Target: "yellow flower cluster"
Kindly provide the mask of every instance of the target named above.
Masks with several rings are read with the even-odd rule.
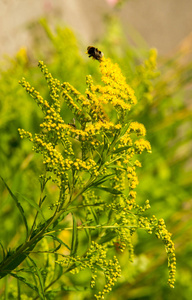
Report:
[[[136,228],[145,228],[150,234],[154,229],[163,241],[169,254],[169,265],[171,269],[170,285],[174,284],[174,268],[173,245],[169,234],[162,223],[157,224],[140,215],[150,208],[148,199],[143,207],[136,204],[136,193],[135,189],[138,184],[136,168],[141,166],[139,160],[134,158],[136,154],[140,154],[145,150],[150,153],[151,149],[150,143],[144,139],[146,132],[145,128],[141,123],[129,121],[129,112],[131,108],[137,101],[132,88],[128,85],[117,64],[113,64],[110,59],[99,59],[103,85],[94,85],[92,77],[88,75],[86,79],[87,88],[84,96],[67,82],[61,83],[50,74],[43,62],[39,62],[39,66],[46,79],[50,92],[50,101],[44,100],[36,90],[23,78],[20,83],[35,100],[44,113],[44,118],[42,124],[40,124],[41,132],[34,135],[20,128],[20,137],[26,137],[33,142],[33,150],[42,154],[46,171],[53,174],[61,191],[62,198],[58,202],[61,209],[64,202],[68,205],[75,200],[84,201],[85,206],[98,204],[100,200],[96,190],[101,189],[104,194],[105,203],[102,209],[108,209],[113,217],[113,224],[119,226],[116,232],[116,241],[120,241],[122,251],[128,246],[131,261],[133,257],[133,246],[131,242],[131,236]],[[106,283],[103,293],[97,296],[99,300],[111,288],[111,284],[116,280],[120,273],[116,259],[114,257],[113,266],[116,271],[105,275],[110,281]],[[74,123],[65,124],[61,114],[61,95],[74,117]],[[94,208],[94,216],[97,211],[101,212],[101,208]],[[87,208],[86,214],[88,215],[91,208]],[[105,197],[105,193],[111,196]]]
[[[156,233],[157,237],[162,239],[163,243],[164,243],[168,258],[169,277],[168,282],[170,287],[174,288],[175,278],[176,268],[176,264],[175,249],[174,244],[171,238],[171,232],[170,234],[166,228],[166,227],[165,223],[163,219],[160,219],[158,222],[158,226],[156,230]]]
[[[127,177],[129,181],[130,190],[131,189],[135,189],[139,182],[138,183],[138,179],[136,173],[136,168],[134,167],[128,167],[127,170]]]
[[[106,111],[109,111],[108,107],[113,110],[114,109],[116,110],[117,116],[120,121],[121,118],[121,124],[125,118],[130,110],[132,105],[136,104],[137,102],[133,89],[127,84],[124,76],[123,76],[119,67],[117,64],[113,64],[110,59],[102,58],[100,64],[100,68],[102,75],[102,79],[104,86],[97,85],[91,87],[92,93],[97,92],[101,95],[98,97],[98,101],[103,105],[106,105]]]
[[[145,136],[146,134],[146,130],[143,124],[141,124],[137,122],[131,122],[127,131],[129,133],[133,133],[133,132],[137,134],[137,136]]]
[[[137,140],[134,142],[135,150],[136,153],[140,154],[145,150],[147,150],[147,152],[151,153],[151,147],[150,143],[146,140],[142,139],[138,139],[140,140]]]
[[[171,288],[174,288],[175,281],[176,267],[176,262],[175,249],[174,244],[171,238],[171,233],[169,233],[166,227],[164,220],[162,219],[157,220],[157,218],[153,215],[149,222],[148,226],[151,227],[151,230],[154,230],[155,233],[158,238],[162,240],[165,246],[166,251],[168,259],[168,264],[169,276],[168,283]]]
[[[97,90],[101,92],[102,96],[102,101],[106,101],[112,103],[114,107],[119,106],[123,108],[121,109],[130,109],[130,105],[126,105],[129,103],[132,104],[136,104],[137,102],[134,92],[129,85],[127,85],[125,77],[123,76],[119,67],[117,64],[113,64],[110,59],[107,59],[103,58],[100,64],[100,67],[102,75],[102,80],[106,86],[102,88],[102,87],[97,86]]]

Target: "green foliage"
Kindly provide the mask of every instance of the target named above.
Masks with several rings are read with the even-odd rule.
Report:
[[[118,180],[124,172],[115,160],[109,167],[111,173],[104,174],[94,182],[91,189],[84,191],[82,195],[78,194],[82,183],[81,178],[84,171],[84,179],[88,180],[90,173],[80,164],[81,142],[82,135],[79,131],[82,125],[75,114],[75,125],[73,114],[67,104],[62,105],[61,114],[71,133],[67,137],[72,145],[72,150],[78,159],[73,167],[81,176],[77,180],[79,186],[71,192],[78,196],[73,204],[70,201],[69,209],[53,220],[53,214],[62,203],[56,174],[52,165],[52,180],[47,174],[40,179],[40,189],[37,175],[45,171],[40,155],[32,155],[30,143],[20,140],[16,128],[25,128],[33,134],[47,134],[49,127],[38,127],[44,116],[17,84],[23,76],[29,79],[47,102],[51,104],[53,95],[45,88],[44,79],[39,75],[36,67],[23,49],[19,52],[6,71],[2,71],[0,80],[1,98],[0,155],[1,173],[11,193],[7,191],[3,181],[0,188],[3,195],[1,206],[1,217],[3,224],[1,231],[2,260],[6,261],[11,255],[13,259],[8,266],[13,270],[16,265],[20,266],[11,275],[17,277],[18,285],[6,286],[5,293],[9,299],[15,299],[20,293],[24,299],[30,299],[31,289],[43,299],[68,299],[68,292],[75,300],[78,294],[81,299],[90,299],[92,295],[91,289],[87,288],[92,281],[93,292],[105,290],[103,281],[113,277],[115,273],[106,274],[110,261],[118,274],[115,255],[118,259],[122,273],[108,299],[154,299],[158,293],[160,299],[189,299],[191,292],[191,267],[190,263],[191,251],[190,241],[191,231],[190,197],[191,193],[191,168],[189,168],[191,131],[191,113],[188,104],[190,90],[191,74],[191,64],[183,62],[183,52],[169,60],[160,61],[159,71],[156,71],[155,58],[155,51],[146,51],[126,45],[117,24],[113,24],[103,41],[101,48],[105,55],[113,58],[121,67],[139,102],[129,113],[121,131],[122,137],[134,122],[144,123],[147,129],[148,139],[152,145],[152,153],[138,158],[142,163],[142,168],[136,168],[140,184],[136,187],[138,208],[131,214],[123,216],[122,181],[112,181],[115,172]],[[72,94],[67,98],[68,92],[64,93],[65,99],[69,103],[71,97],[77,99],[76,89],[82,93],[86,90],[85,82],[82,78],[89,74],[94,75],[94,81],[100,84],[99,72],[97,62],[84,60],[78,49],[78,44],[72,32],[68,29],[57,28],[56,35],[52,33],[43,19],[42,24],[47,34],[45,47],[36,54],[36,60],[47,57],[50,72],[61,82],[68,81],[64,88]],[[166,257],[159,242],[134,228],[135,220],[134,214],[141,213],[137,226],[142,227],[150,233],[160,226],[157,236],[165,229],[162,221],[151,218],[147,210],[149,203],[145,200],[150,198],[151,210],[158,218],[163,217],[173,235],[173,239],[176,245],[178,274],[175,290],[169,289],[165,284],[167,273],[165,261]],[[92,145],[87,151],[85,146],[85,162],[88,154],[97,151],[97,160],[101,152],[100,163],[107,159],[107,146],[100,149],[102,141],[97,133],[92,142],[98,139],[98,145]],[[30,239],[24,243],[26,232],[24,228],[21,214],[16,212],[17,202],[22,206],[30,229]],[[122,145],[115,149],[113,155],[120,156],[128,150],[129,146]],[[113,122],[119,117],[110,104],[107,112]],[[107,245],[107,261],[99,262],[99,254],[106,252],[102,245]],[[92,262],[87,257],[90,248],[95,254]],[[113,221],[114,215],[118,220],[121,229],[115,224],[105,224]],[[109,129],[104,145],[111,141],[112,137]],[[129,228],[124,228],[126,220],[130,220],[133,232]],[[100,122],[104,133],[105,116],[102,115]],[[110,201],[115,199],[122,199],[110,207]],[[79,99],[74,102],[79,108],[82,104]],[[74,180],[68,169],[70,184]],[[95,89],[94,93],[98,96],[101,91]],[[66,144],[64,153],[71,148]],[[55,142],[54,134],[51,138],[51,143]],[[27,248],[17,247],[26,244]],[[133,247],[136,252],[133,259]],[[129,176],[134,175],[130,169]],[[95,131],[90,130],[92,137]],[[136,137],[137,132],[130,134]],[[79,272],[76,276],[70,273]],[[66,274],[62,275],[65,268]]]

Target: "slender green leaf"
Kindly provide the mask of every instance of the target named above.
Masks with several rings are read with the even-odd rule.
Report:
[[[33,207],[40,213],[44,221],[45,221],[45,218],[40,207],[39,207],[37,203],[32,200],[28,198],[23,196],[24,195],[19,195],[25,200]]]
[[[123,128],[121,132],[121,137],[125,134],[130,125],[132,121],[130,120],[131,121],[127,123]]]
[[[61,228],[61,221],[68,215],[70,211],[64,211],[62,215],[57,219],[55,221],[51,226],[50,229],[56,229],[54,230],[59,229]]]
[[[37,277],[38,277],[41,289],[41,293],[39,293],[43,295],[40,295],[44,297],[42,298],[45,299],[44,288],[44,280],[42,276],[40,271],[39,270],[39,269],[36,264],[34,260],[30,257],[27,258],[31,261],[35,268]]]
[[[56,263],[58,257],[56,253],[55,254],[55,259],[56,257],[55,262],[54,274],[56,274],[57,271],[57,275],[55,281],[57,281],[63,274],[63,268],[60,264]]]
[[[52,250],[52,252],[56,252],[61,248],[61,244],[60,244]]]
[[[62,285],[61,288],[62,291],[82,291],[89,290],[91,289],[87,287],[77,286],[66,286]]]
[[[12,192],[2,177],[0,175],[0,177],[2,180],[8,191],[12,198],[15,202],[20,212],[24,222],[26,230],[26,237],[28,237],[28,227],[26,218],[24,214],[24,211],[18,199],[17,198]]]
[[[117,235],[117,233],[113,231],[108,231],[105,235],[100,238],[98,243],[101,244],[108,242],[115,238]]]
[[[37,277],[36,276],[33,268],[31,267],[30,260],[26,260],[26,262],[29,268],[24,270],[26,271],[24,272],[26,272],[30,273],[33,279],[33,281],[36,287],[37,286],[38,287]],[[39,289],[38,290],[39,292]]]
[[[70,247],[60,239],[57,237],[53,235],[49,234],[45,235],[48,236],[52,237],[55,241],[59,242],[59,244],[64,246],[68,249],[70,250]]]
[[[131,147],[129,146],[126,146],[118,148],[111,153],[115,154],[113,153],[118,153],[128,149]]]
[[[26,278],[19,276],[14,273],[10,273],[10,275],[16,278],[24,283],[29,287],[35,291],[38,292],[38,290],[37,286],[36,286],[32,284],[27,281],[26,282]]]
[[[90,210],[94,218],[96,224],[98,225],[99,224],[99,220],[97,215],[95,211],[91,206],[90,209]]]
[[[102,178],[94,182],[93,182],[91,186],[94,187],[103,183],[109,179],[111,177],[115,175],[113,174],[109,174],[102,177]]]
[[[21,292],[20,281],[21,280],[17,279],[17,295],[18,293],[17,298],[19,300],[21,300]]]
[[[116,169],[126,170],[127,169],[123,167],[116,164],[112,164],[107,166],[109,167],[107,168]]]
[[[6,255],[5,254],[5,250],[3,245],[0,241],[0,245],[2,249],[2,253],[3,259],[4,259]]]
[[[84,227],[83,229],[84,229],[86,235],[88,240],[87,247],[88,249],[91,244],[91,232],[89,228]],[[82,224],[85,224],[89,222],[87,222],[83,223],[83,220],[81,220]]]
[[[71,249],[71,255],[74,256],[76,254],[78,245],[78,234],[77,225],[77,221],[74,215],[72,213],[73,221],[73,227],[72,234]]]
[[[97,187],[93,187],[104,191],[105,191],[112,194],[119,195],[117,194],[122,194],[122,192],[114,188],[102,187],[101,187],[95,186]]]

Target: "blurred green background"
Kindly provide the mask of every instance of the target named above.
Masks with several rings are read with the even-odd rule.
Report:
[[[151,52],[144,42],[136,38],[133,44],[128,43],[118,19],[111,15],[106,18],[106,31],[96,42],[96,46],[115,62],[119,64],[130,85],[134,90],[139,101],[129,118],[144,124],[147,130],[147,138],[150,142],[152,147],[152,154],[146,154],[141,156],[142,167],[139,171],[139,185],[137,189],[137,202],[142,205],[146,199],[150,200],[151,208],[148,213],[164,219],[175,243],[177,260],[177,272],[175,289],[170,289],[166,282],[168,274],[166,254],[160,241],[142,232],[135,234],[133,241],[135,248],[135,261],[129,264],[126,253],[118,255],[122,266],[122,277],[115,286],[113,292],[105,298],[112,300],[120,300],[137,299],[143,300],[190,299],[192,294],[192,229],[192,161],[191,157],[192,149],[192,64],[188,56],[192,48],[191,41],[186,39],[184,44],[168,57],[157,56],[157,69],[151,57]],[[32,24],[29,29],[32,41],[32,46],[29,52],[24,48],[20,49],[15,56],[5,58],[1,64],[0,77],[0,165],[1,175],[14,192],[19,195],[29,219],[33,217],[30,205],[25,200],[25,196],[37,201],[40,191],[38,179],[42,166],[41,158],[32,152],[30,142],[19,139],[18,128],[23,128],[34,133],[39,131],[39,124],[42,117],[41,112],[33,101],[17,83],[23,76],[47,99],[48,89],[37,65],[38,60],[43,60],[47,65],[52,75],[62,81],[67,81],[81,92],[85,91],[85,76],[91,74],[96,82],[100,83],[99,64],[85,55],[87,45],[81,43],[71,29],[65,26],[55,26],[54,31],[45,18]],[[1,220],[0,234],[1,242],[6,249],[18,246],[23,237],[24,230],[19,213],[2,182],[0,182],[1,206],[0,214]],[[53,299],[94,299],[88,290],[81,292],[60,293]],[[70,280],[78,285],[89,286],[85,276],[79,275],[79,281],[71,275]],[[12,278],[8,282],[12,290],[7,299],[14,299],[14,292],[17,288],[16,280]],[[3,297],[7,279],[0,282],[0,297]],[[56,192],[50,188],[49,193],[50,197]],[[65,121],[70,122],[67,116],[63,115]],[[30,296],[30,292],[24,289],[25,294]],[[39,41],[39,32],[42,33]]]

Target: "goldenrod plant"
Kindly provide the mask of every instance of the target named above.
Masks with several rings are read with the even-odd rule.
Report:
[[[20,81],[21,85],[34,100],[42,111],[43,117],[39,132],[33,134],[25,129],[19,129],[20,138],[26,138],[32,142],[34,152],[40,154],[44,165],[43,172],[40,176],[41,194],[38,202],[31,204],[36,211],[32,221],[27,219],[21,203],[5,182],[5,184],[11,196],[15,202],[22,216],[25,227],[25,241],[15,249],[4,250],[4,257],[0,265],[1,279],[9,274],[26,284],[34,293],[33,299],[49,299],[59,291],[80,290],[71,277],[71,273],[80,277],[85,270],[89,270],[86,276],[90,276],[90,286],[84,286],[82,290],[92,289],[96,299],[104,299],[121,276],[121,265],[119,261],[120,253],[127,252],[129,261],[134,261],[134,249],[133,240],[135,232],[144,231],[151,235],[155,235],[164,245],[168,260],[169,286],[173,288],[175,281],[176,261],[174,244],[163,219],[159,219],[154,216],[146,216],[146,211],[150,209],[149,199],[143,199],[143,204],[138,204],[136,188],[138,184],[137,169],[141,167],[140,156],[145,151],[151,154],[151,145],[146,139],[146,130],[143,124],[136,121],[132,121],[130,116],[137,102],[134,91],[127,83],[118,65],[102,55],[98,55],[98,49],[92,46],[92,57],[99,63],[102,83],[97,85],[90,74],[86,78],[86,89],[83,95],[70,84],[54,78],[44,63],[39,60],[39,67],[47,83],[50,97],[46,99],[24,78]],[[54,197],[50,198],[47,194],[51,185],[57,190]],[[71,122],[65,120],[66,110],[71,117]],[[43,267],[40,260],[45,254],[46,262]],[[90,56],[90,47],[87,52]]]

